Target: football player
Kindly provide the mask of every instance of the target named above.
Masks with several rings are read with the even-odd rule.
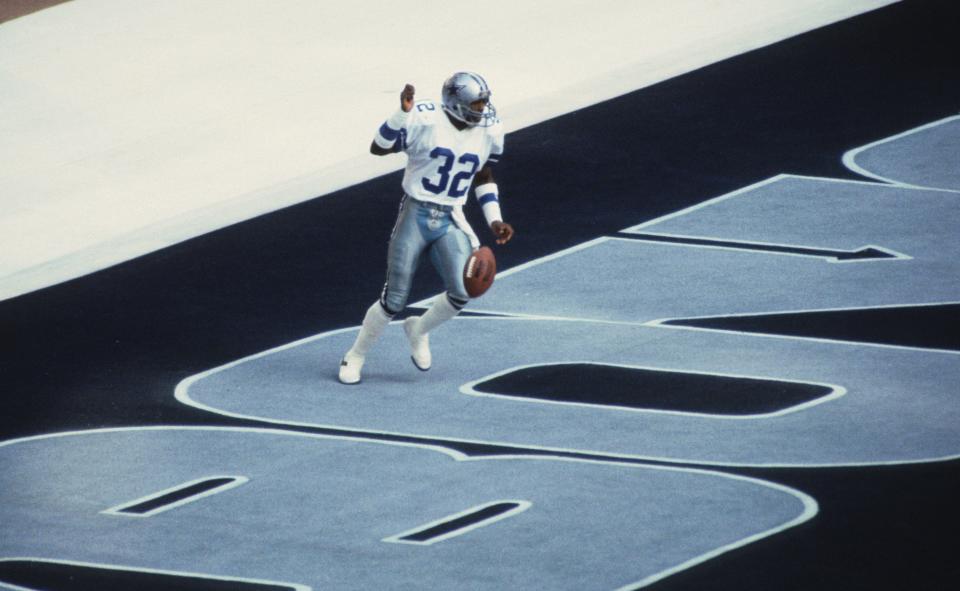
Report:
[[[486,81],[474,72],[457,72],[443,83],[441,105],[429,100],[414,101],[415,89],[408,83],[400,94],[400,109],[383,123],[370,146],[371,154],[382,155],[403,151],[408,157],[402,183],[403,191],[399,214],[389,242],[386,282],[379,300],[368,308],[356,340],[340,362],[339,379],[344,384],[358,384],[366,355],[393,317],[404,309],[421,256],[426,252],[443,280],[446,292],[436,299],[425,314],[405,319],[403,327],[410,344],[412,362],[421,371],[429,370],[432,362],[428,336],[430,331],[458,314],[469,301],[463,282],[462,270],[471,252],[481,245],[461,210],[472,190],[497,243],[505,244],[514,236],[514,229],[502,219],[492,168],[503,154],[504,131],[490,100],[491,92]]]

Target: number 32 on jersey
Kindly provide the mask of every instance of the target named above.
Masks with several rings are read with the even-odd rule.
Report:
[[[421,181],[423,188],[431,193],[438,195],[445,194],[452,198],[462,197],[470,187],[470,182],[480,165],[480,160],[478,155],[471,153],[466,153],[458,157],[452,150],[438,146],[431,151],[429,155],[433,159],[443,160],[432,178],[423,177]],[[456,166],[457,171],[451,178],[451,174]]]

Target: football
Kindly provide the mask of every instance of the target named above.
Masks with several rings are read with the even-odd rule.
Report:
[[[483,246],[472,253],[468,258],[463,270],[463,277],[464,285],[469,296],[473,298],[478,297],[485,293],[493,283],[496,272],[496,261],[493,252],[489,247]]]

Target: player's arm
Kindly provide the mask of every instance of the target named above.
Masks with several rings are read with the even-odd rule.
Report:
[[[488,225],[495,236],[497,244],[504,244],[510,241],[514,234],[514,230],[511,225],[503,221],[500,209],[497,186],[493,176],[492,167],[486,163],[483,168],[478,172],[474,179],[474,190],[475,196],[481,206]]]
[[[406,84],[400,95],[400,109],[382,124],[370,146],[370,153],[380,156],[397,152],[403,149],[402,133],[405,128],[408,116],[413,107],[415,90],[414,86]]]

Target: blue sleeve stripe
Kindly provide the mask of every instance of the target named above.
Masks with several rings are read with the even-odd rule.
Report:
[[[492,202],[497,202],[498,198],[496,194],[492,193],[488,193],[476,198],[481,206],[487,203]]]
[[[379,130],[379,134],[385,139],[389,141],[395,141],[400,134],[400,130],[395,130],[389,127],[386,122],[381,125]]]

